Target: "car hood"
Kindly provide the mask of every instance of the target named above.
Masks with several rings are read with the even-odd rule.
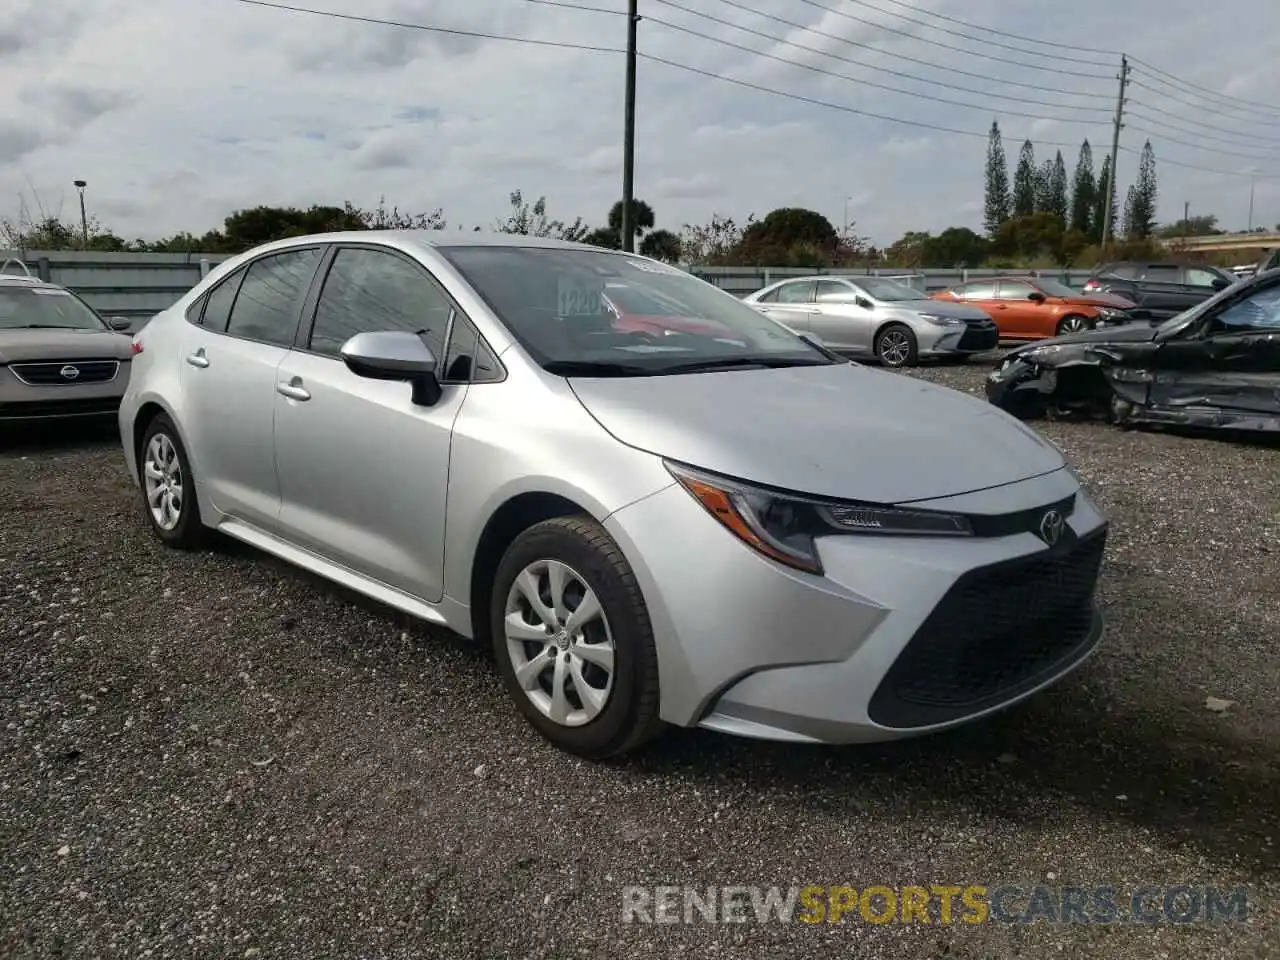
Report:
[[[1020,422],[977,398],[910,377],[849,363],[820,366],[626,378],[571,378],[570,385],[587,410],[618,440],[631,446],[716,473],[798,493],[884,503],[899,503],[959,494],[1015,482],[1057,470],[1065,464],[1059,450]]]
[[[127,360],[130,356],[131,335],[106,330],[27,329],[0,329],[0,364],[20,361],[111,359]]]
[[[1104,327],[1035,341],[1015,348],[1009,352],[1007,356],[1021,355],[1050,345],[1071,345],[1094,346],[1110,343],[1128,343],[1149,342],[1155,338],[1158,328],[1144,323],[1129,323],[1118,326]]]
[[[900,310],[937,315],[959,319],[982,320],[989,319],[989,315],[980,308],[961,302],[927,298],[917,300],[901,301],[881,301],[882,306],[890,310]]]

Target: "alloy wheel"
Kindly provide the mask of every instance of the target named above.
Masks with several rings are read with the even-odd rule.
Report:
[[[597,596],[581,575],[562,561],[541,560],[528,564],[513,581],[505,603],[504,628],[507,648],[517,683],[540,713],[559,725],[574,727],[585,725],[597,717],[604,708],[613,689],[615,648],[610,626]]]
[[[182,518],[183,494],[183,477],[181,464],[176,447],[170,438],[164,433],[155,433],[148,444],[144,460],[144,479],[147,502],[152,519],[161,530],[172,531],[177,527]]]
[[[889,366],[900,366],[906,362],[910,355],[910,343],[907,336],[903,331],[891,330],[881,336],[881,360]]]
[[[1083,317],[1075,316],[1069,316],[1064,318],[1061,324],[1061,330],[1063,334],[1069,334],[1084,331],[1087,327],[1087,323]]]

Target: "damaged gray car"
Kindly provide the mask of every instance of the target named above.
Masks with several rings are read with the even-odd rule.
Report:
[[[1029,344],[1011,351],[987,377],[986,391],[989,401],[1017,417],[1062,416],[1100,417],[1116,424],[1168,424],[1188,427],[1267,431],[1280,431],[1280,270],[1273,270],[1236,284],[1157,326],[1139,322],[1062,336]]]

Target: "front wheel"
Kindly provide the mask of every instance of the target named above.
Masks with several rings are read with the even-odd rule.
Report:
[[[880,331],[876,338],[874,347],[876,357],[883,366],[897,368],[916,365],[918,354],[918,347],[915,335],[910,328],[902,324],[890,324]]]
[[[642,744],[662,729],[658,715],[659,693],[656,649],[645,603],[631,568],[608,533],[588,517],[562,517],[538,523],[517,537],[505,554],[496,574],[490,613],[495,654],[505,686],[528,721],[555,747],[592,760],[620,755]]]
[[[1090,329],[1091,325],[1088,319],[1079,315],[1066,315],[1059,322],[1056,329],[1056,335],[1060,336],[1070,334],[1082,332]]]

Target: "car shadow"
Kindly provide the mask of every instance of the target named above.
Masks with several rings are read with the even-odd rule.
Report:
[[[72,420],[54,420],[25,423],[0,423],[0,455],[52,452],[90,447],[120,445],[120,437],[118,425],[114,417],[105,417],[100,419]]]
[[[906,741],[837,747],[748,741],[700,730],[665,737],[618,764],[635,771],[726,781],[750,793],[769,793],[781,785],[794,786],[805,816],[827,809],[868,810],[888,796],[906,813],[950,806],[965,817],[975,812],[1032,827],[1054,808],[1044,798],[1055,793],[1096,812],[1097,821],[1127,820],[1152,833],[1168,847],[1190,845],[1207,858],[1264,876],[1280,868],[1277,809],[1266,798],[1280,796],[1280,747],[1236,738],[1209,714],[1173,728],[1167,718],[1107,708],[1094,700],[1086,671],[1027,702],[995,716],[958,729]]]

